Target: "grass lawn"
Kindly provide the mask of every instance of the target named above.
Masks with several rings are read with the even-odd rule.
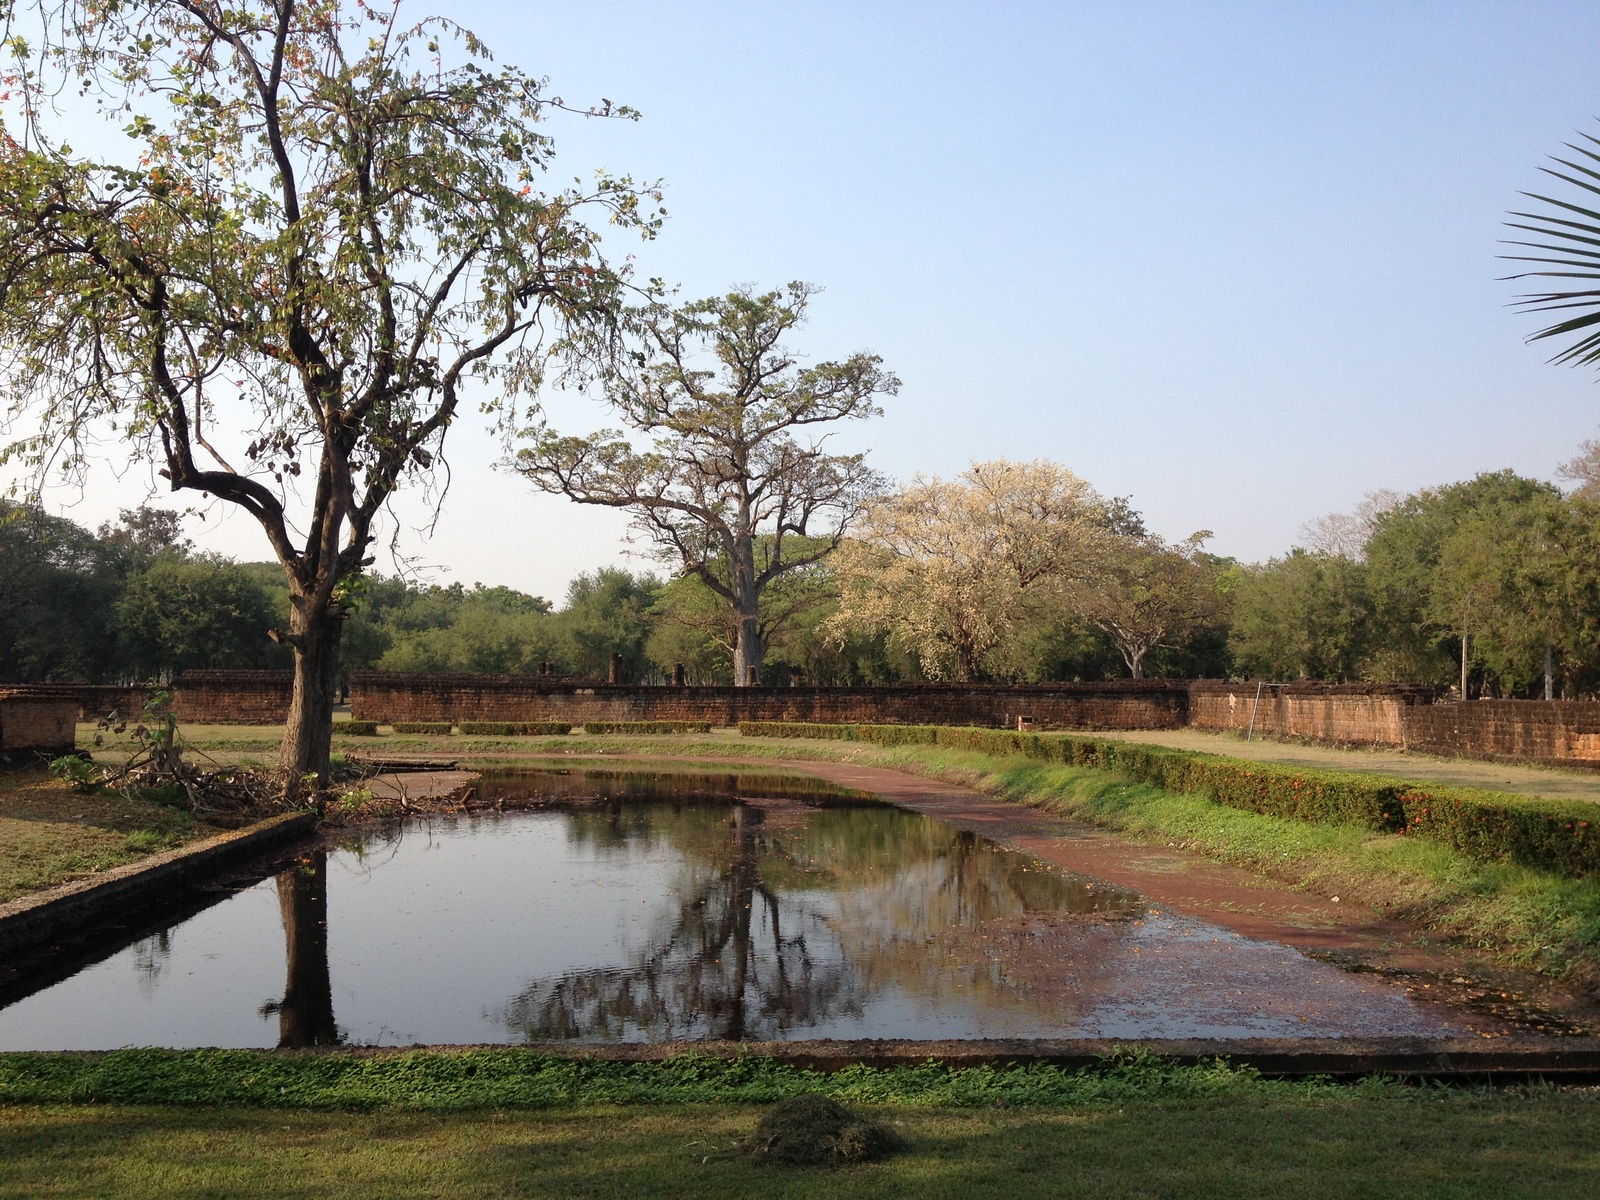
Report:
[[[0,771],[0,903],[139,859],[216,831],[172,807],[111,791],[83,793],[51,778],[44,768]]]
[[[730,1148],[754,1126],[762,1108],[754,1105],[682,1105],[436,1114],[323,1112],[54,1105],[0,1107],[0,1193],[8,1197],[441,1197],[954,1197],[960,1200],[1028,1196],[1428,1197],[1592,1196],[1600,1193],[1600,1096],[1591,1091],[1520,1094],[1429,1093],[1369,1098],[1349,1089],[1344,1096],[1276,1100],[1251,1098],[1012,1111],[874,1107],[864,1110],[898,1129],[909,1149],[886,1162],[830,1170],[775,1167],[748,1162]]]

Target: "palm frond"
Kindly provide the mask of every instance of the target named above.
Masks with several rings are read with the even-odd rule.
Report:
[[[1545,175],[1575,190],[1568,198],[1531,192],[1521,193],[1540,208],[1508,213],[1507,227],[1527,237],[1502,240],[1513,251],[1499,257],[1524,266],[1506,279],[1510,280],[1539,279],[1573,281],[1573,286],[1517,296],[1512,305],[1520,311],[1561,316],[1527,336],[1529,343],[1550,339],[1565,340],[1577,336],[1552,357],[1553,364],[1600,365],[1600,240],[1600,211],[1579,202],[1590,196],[1600,196],[1600,138],[1580,133],[1576,142],[1566,144],[1571,156],[1551,155],[1551,165],[1540,168]]]

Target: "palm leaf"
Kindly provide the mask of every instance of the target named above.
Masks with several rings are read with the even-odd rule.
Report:
[[[1507,227],[1530,238],[1504,239],[1503,244],[1514,249],[1500,258],[1527,266],[1506,278],[1513,280],[1535,279],[1573,281],[1572,286],[1520,295],[1513,306],[1527,312],[1560,317],[1527,336],[1530,343],[1552,338],[1567,343],[1550,361],[1572,365],[1600,365],[1600,287],[1600,212],[1577,201],[1600,195],[1600,139],[1580,133],[1578,142],[1566,145],[1573,157],[1551,156],[1553,165],[1540,168],[1545,174],[1575,190],[1569,198],[1530,192],[1521,193],[1539,208],[1508,213]]]

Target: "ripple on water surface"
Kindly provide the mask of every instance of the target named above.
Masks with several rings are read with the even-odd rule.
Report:
[[[209,1046],[822,1038],[1435,1036],[1470,1031],[1470,1019],[1415,1005],[1400,988],[1157,907],[1102,881],[1065,873],[919,814],[850,797],[749,779],[697,787],[680,775],[657,801],[635,780],[625,788],[566,774],[551,785],[577,806],[417,823],[350,847],[313,853],[304,862],[0,1010],[0,1049],[100,1049],[126,1045]]]

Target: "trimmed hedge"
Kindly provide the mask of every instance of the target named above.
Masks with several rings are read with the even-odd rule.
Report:
[[[1198,795],[1231,807],[1310,822],[1357,825],[1380,832],[1414,834],[1443,842],[1481,861],[1511,861],[1575,876],[1600,872],[1600,807],[1468,788],[1430,785],[1339,771],[1310,770],[1165,747],[1078,735],[1025,733],[973,728],[744,722],[738,728],[744,735],[858,741],[882,745],[929,744],[996,754],[1011,754],[1115,773],[1174,793]]]
[[[449,735],[452,731],[452,722],[444,722],[394,722],[391,727],[395,733],[418,734]]]
[[[618,722],[593,721],[584,723],[583,728],[586,734],[662,734],[707,733],[713,726],[708,722],[674,721],[654,721]]]
[[[464,735],[520,736],[566,736],[572,732],[572,722],[558,721],[528,722],[470,722],[464,721],[459,724],[459,731]]]
[[[364,721],[352,720],[336,723],[333,727],[333,733],[348,736],[359,736],[364,737],[377,736],[379,724],[375,721]]]

